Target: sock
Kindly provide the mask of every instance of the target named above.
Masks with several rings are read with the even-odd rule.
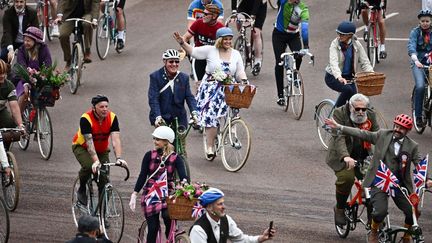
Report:
[[[261,66],[262,58],[255,58],[255,64],[260,64]]]
[[[124,30],[120,31],[118,31],[118,38],[123,40],[124,38]]]
[[[385,51],[385,44],[380,44],[380,51],[383,52]]]
[[[347,195],[339,194],[341,193],[336,193],[336,200],[337,202],[336,207],[339,209],[343,209],[345,208],[348,196]]]
[[[364,32],[368,32],[368,27],[366,26],[365,25]]]
[[[374,232],[378,231],[380,223],[375,222],[374,218],[373,220],[372,218],[371,230],[376,231]]]

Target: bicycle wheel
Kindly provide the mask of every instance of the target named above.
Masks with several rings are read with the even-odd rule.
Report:
[[[5,203],[6,206],[9,211],[14,211],[17,207],[19,199],[20,185],[20,180],[18,167],[17,162],[13,153],[8,151],[7,154],[9,164],[11,169],[11,174],[7,178],[5,173],[2,173],[2,186]]]
[[[353,20],[353,18],[355,14],[356,9],[355,8],[355,4],[356,0],[350,0],[350,4],[348,8],[347,12],[349,15],[349,21],[352,22]]]
[[[268,2],[271,8],[273,9],[277,9],[278,8],[278,4],[277,4],[279,0],[268,0]]]
[[[185,232],[180,234],[179,234],[175,236],[175,243],[189,243],[191,242],[189,237],[187,233]]]
[[[372,66],[373,67],[375,67],[377,54],[377,47],[375,47],[374,40],[373,31],[374,33],[374,25],[370,24],[369,25],[368,31],[366,36],[367,40],[367,54],[369,59]]]
[[[191,179],[190,169],[187,157],[183,155],[180,155],[182,159],[184,162],[186,173],[186,174],[189,179],[190,182]]]
[[[124,227],[124,210],[121,196],[115,188],[111,186],[107,186],[104,190],[102,194],[100,205],[101,205],[100,210],[102,228],[106,237],[114,242],[120,242],[123,233]]]
[[[426,126],[421,127],[417,125],[416,119],[415,108],[415,87],[414,87],[412,92],[411,99],[411,108],[412,112],[413,124],[415,129],[418,134],[422,134],[424,131],[426,127]],[[422,116],[425,117],[426,117],[426,114],[424,109],[422,109]],[[425,97],[423,102],[425,102],[427,101],[427,97],[426,99]],[[425,95],[426,97],[426,94]]]
[[[19,143],[18,141],[19,146],[22,150],[26,150],[28,148],[33,127],[33,123],[34,122],[30,121],[30,115],[32,111],[33,108],[31,104],[29,103],[25,108],[23,112],[22,113],[22,119],[27,135],[25,136],[21,136]]]
[[[72,57],[70,73],[71,81],[70,79],[69,85],[70,91],[72,94],[76,94],[79,84],[80,86],[81,71],[82,73],[83,57],[82,47],[79,43],[75,43],[73,47]]]
[[[221,141],[222,144],[221,149],[222,161],[226,170],[233,172],[239,171],[245,164],[248,158],[250,151],[251,143],[251,139],[249,129],[245,122],[240,118],[231,121],[230,127],[226,127],[223,132]]]
[[[46,9],[44,12],[45,17],[44,18],[45,23],[44,24],[45,28],[44,29],[44,39],[45,41],[45,36],[50,41],[52,41],[52,30],[53,28],[51,22],[52,22],[51,11],[51,7],[48,3],[48,5],[46,5]],[[45,13],[46,10],[46,15]]]
[[[40,107],[42,108],[38,108],[37,117],[37,137],[40,153],[45,160],[49,160],[50,157],[52,153],[53,145],[53,139],[52,124],[48,110],[44,107]]]
[[[327,99],[322,101],[316,107],[315,116],[317,132],[318,132],[318,136],[322,145],[325,150],[329,149],[328,148],[329,141],[331,137],[331,132],[327,131],[326,126],[324,122],[325,119],[331,117],[333,112],[334,106],[334,102],[330,100]]]
[[[110,45],[110,39],[111,39],[110,35],[111,27],[109,24],[108,17],[107,19],[105,15],[103,15],[99,17],[99,19],[96,34],[96,47],[98,55],[101,60],[105,59],[108,53]]]
[[[0,242],[5,243],[7,243],[9,238],[10,228],[10,224],[9,213],[7,209],[6,203],[4,202],[3,198],[0,198]]]
[[[234,43],[234,49],[235,49],[240,52],[242,60],[243,60],[244,66],[246,68],[248,64],[247,61],[247,50],[246,42],[247,44],[247,39],[241,36],[238,36]]]
[[[87,203],[88,204],[84,205],[79,202],[78,203],[77,194],[80,185],[80,181],[78,176],[74,182],[72,190],[72,203],[71,201],[72,214],[76,227],[78,227],[78,221],[81,216],[87,215],[91,215],[92,211],[93,205],[96,205],[98,200],[97,197],[97,193],[93,193],[92,187],[87,186],[86,184]]]
[[[144,220],[139,229],[138,236],[138,243],[146,243],[147,239],[148,231],[147,222],[148,221]]]
[[[335,225],[336,232],[339,236],[341,238],[346,238],[348,235],[350,231],[350,226],[348,220],[346,221],[346,225]]]
[[[291,104],[292,110],[295,116],[295,119],[299,120],[301,117],[303,112],[304,106],[304,83],[301,74],[297,69],[294,73],[294,80],[291,86]]]
[[[384,117],[381,112],[376,109],[373,109],[376,115],[376,117],[378,124],[381,130],[382,129],[388,129],[388,126],[386,121]]]

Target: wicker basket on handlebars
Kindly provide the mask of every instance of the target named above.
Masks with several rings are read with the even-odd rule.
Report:
[[[238,84],[230,84],[228,85],[224,85],[225,100],[228,106],[229,106],[233,108],[249,108],[251,104],[253,98],[256,92],[256,88],[254,85]]]
[[[173,219],[184,221],[192,221],[196,219],[192,216],[192,211],[195,204],[198,200],[199,199],[194,198],[191,200],[182,196],[177,197],[167,198],[167,203],[169,216],[172,220]]]
[[[355,75],[356,80],[356,84],[358,92],[367,96],[372,96],[381,94],[384,86],[385,80],[385,74],[376,72],[360,72]]]

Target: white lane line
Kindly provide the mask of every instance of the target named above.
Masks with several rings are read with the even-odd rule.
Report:
[[[386,42],[387,40],[394,41],[402,41],[406,42],[410,39],[406,38],[385,38]]]
[[[386,20],[399,14],[399,12],[395,12],[391,13],[386,15]],[[361,26],[356,29],[356,33],[357,32],[364,29],[366,26],[364,25]]]

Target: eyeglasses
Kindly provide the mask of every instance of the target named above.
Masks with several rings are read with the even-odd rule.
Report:
[[[173,64],[174,63],[179,64],[180,61],[178,60],[172,60],[168,61],[169,64]]]
[[[207,16],[212,14],[208,12],[204,12],[203,15],[206,16]]]
[[[367,110],[367,108],[354,107],[354,110],[358,112],[359,111],[366,112]]]

